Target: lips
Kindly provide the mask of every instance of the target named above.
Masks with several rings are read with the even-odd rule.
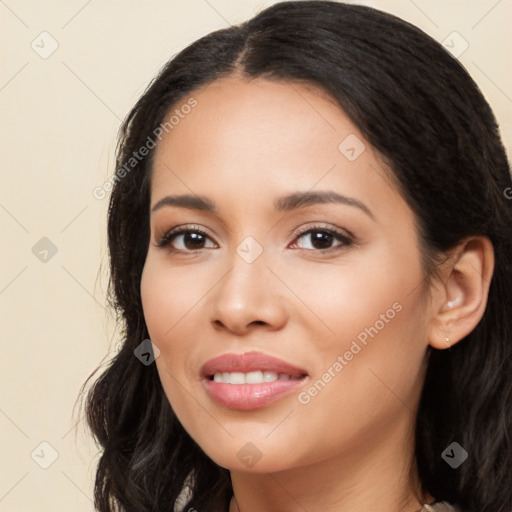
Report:
[[[211,399],[219,405],[229,409],[248,411],[264,407],[292,394],[305,385],[309,377],[305,369],[293,365],[283,360],[256,352],[251,352],[243,354],[225,354],[210,360],[201,368],[201,380],[205,390]],[[279,379],[268,382],[261,382],[261,376],[258,383],[227,383],[214,380],[216,374],[230,374],[238,377],[234,380],[239,381],[243,374],[251,374],[251,372],[262,373],[275,380],[279,373]],[[289,375],[289,379],[282,379]]]
[[[215,373],[226,373],[238,372],[245,373],[257,371],[275,372],[279,374],[285,374],[294,377],[300,377],[308,375],[305,369],[293,365],[283,360],[257,352],[249,352],[244,354],[225,354],[209,360],[205,363],[201,369],[201,377],[205,379],[212,379]]]

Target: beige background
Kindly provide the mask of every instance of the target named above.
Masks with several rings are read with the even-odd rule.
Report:
[[[72,410],[80,387],[92,370],[116,347],[115,327],[103,308],[107,266],[105,228],[107,199],[96,200],[91,192],[113,173],[114,141],[119,124],[151,78],[169,57],[197,38],[213,30],[242,21],[274,1],[196,0],[139,1],[93,0],[41,1],[0,0],[0,76],[1,162],[0,219],[2,243],[0,273],[1,352],[0,365],[0,512],[81,512],[92,511],[92,481],[98,452]],[[512,75],[510,65],[512,2],[508,0],[377,0],[365,3],[399,15],[441,41],[456,30],[470,45],[460,58],[485,94],[498,117],[509,156],[512,138]],[[58,252],[45,255],[41,248],[31,250],[44,237],[50,239]],[[56,51],[47,57],[53,38],[59,44]],[[52,453],[59,456],[46,470],[39,466],[52,462]],[[45,30],[52,36],[38,36]]]

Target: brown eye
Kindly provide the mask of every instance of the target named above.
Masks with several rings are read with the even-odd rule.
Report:
[[[351,246],[352,240],[345,235],[337,231],[323,227],[314,227],[300,232],[297,235],[297,239],[303,239],[307,240],[309,237],[310,243],[310,247],[298,247],[304,250],[329,251],[341,247]],[[340,242],[334,246],[331,245],[336,241]]]
[[[186,252],[191,252],[203,249],[207,240],[211,240],[209,236],[203,231],[198,229],[182,228],[177,228],[166,233],[158,243],[157,246],[162,248],[171,245],[171,250]]]

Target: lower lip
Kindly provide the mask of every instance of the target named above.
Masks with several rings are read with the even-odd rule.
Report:
[[[219,404],[230,409],[245,410],[250,410],[260,408],[270,404],[292,393],[304,384],[307,377],[293,380],[277,380],[269,383],[253,384],[236,384],[222,383],[207,379],[203,379],[206,390],[211,398]]]

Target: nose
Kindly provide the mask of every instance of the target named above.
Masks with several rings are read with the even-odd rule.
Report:
[[[236,253],[230,260],[230,269],[212,291],[210,298],[212,315],[211,319],[215,329],[225,330],[235,334],[241,335],[256,328],[268,330],[278,330],[286,324],[287,316],[287,299],[285,293],[285,287],[267,266],[269,262],[264,252],[254,261],[249,263]]]

